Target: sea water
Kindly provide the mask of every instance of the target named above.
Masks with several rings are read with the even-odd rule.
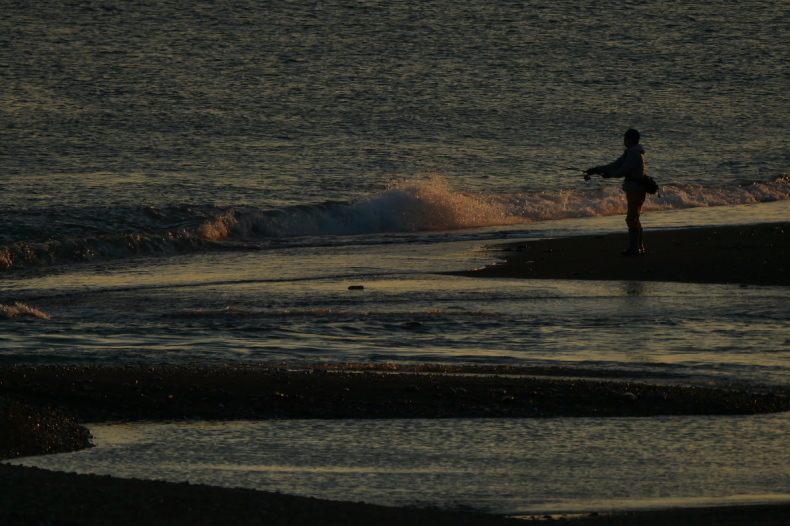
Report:
[[[622,152],[621,134],[628,126],[640,129],[650,172],[662,186],[661,195],[648,197],[643,221],[648,230],[783,221],[790,219],[787,69],[786,1],[645,2],[376,2],[121,2],[6,2],[0,23],[0,363],[193,363],[422,362],[585,366],[670,376],[683,383],[788,386],[790,355],[790,305],[787,288],[630,282],[479,280],[436,274],[494,262],[484,246],[499,241],[622,231],[625,202],[617,181],[581,179],[582,169],[614,160]]]

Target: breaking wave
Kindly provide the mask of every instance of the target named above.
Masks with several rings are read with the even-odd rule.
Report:
[[[549,192],[529,192],[510,194],[469,193],[455,189],[443,178],[396,182],[386,189],[353,202],[329,202],[267,210],[250,208],[198,209],[179,207],[164,209],[149,207],[133,210],[113,211],[123,215],[124,231],[84,234],[70,231],[68,236],[52,236],[47,240],[17,239],[0,246],[0,270],[108,258],[177,254],[222,249],[261,249],[276,241],[308,236],[319,237],[384,233],[457,230],[557,219],[613,215],[625,213],[625,200],[616,185]],[[652,196],[645,205],[645,212],[696,207],[728,206],[790,199],[790,176],[782,175],[771,181],[719,187],[683,186],[662,186],[660,197]]]

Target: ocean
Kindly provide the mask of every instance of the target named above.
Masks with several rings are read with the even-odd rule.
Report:
[[[631,126],[640,130],[650,173],[661,185],[661,195],[648,197],[642,223],[649,230],[784,221],[790,219],[790,162],[787,25],[790,6],[782,0],[679,2],[429,0],[417,2],[204,0],[194,1],[4,1],[0,36],[0,363],[415,363],[555,365],[648,373],[682,382],[748,386],[790,386],[790,293],[783,287],[632,282],[478,280],[441,274],[492,262],[484,246],[504,241],[624,231],[625,200],[617,182],[581,178],[584,169],[614,160],[622,152],[622,133]]]

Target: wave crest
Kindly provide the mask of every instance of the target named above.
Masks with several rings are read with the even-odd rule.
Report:
[[[617,184],[580,189],[496,195],[483,192],[464,192],[453,188],[444,177],[432,177],[418,180],[392,182],[386,189],[353,202],[328,202],[312,205],[300,205],[275,210],[207,208],[201,211],[183,207],[175,207],[169,210],[146,208],[140,217],[130,215],[128,222],[141,233],[114,233],[37,242],[21,241],[0,247],[0,270],[108,258],[175,254],[221,249],[260,249],[276,239],[405,232],[458,230],[557,219],[613,215],[625,213],[625,200]],[[719,187],[668,185],[661,188],[661,197],[651,196],[644,205],[645,212],[673,209],[747,204],[790,199],[790,177],[782,175],[771,181]],[[152,228],[151,220],[165,226]]]

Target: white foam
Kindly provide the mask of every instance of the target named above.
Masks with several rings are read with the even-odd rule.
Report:
[[[234,228],[223,229],[243,237],[256,236],[286,238],[303,236],[349,235],[373,233],[456,230],[570,218],[604,216],[626,213],[626,201],[618,184],[579,190],[561,190],[553,192],[531,192],[512,194],[493,194],[466,192],[454,188],[442,176],[394,182],[386,189],[352,203],[326,203],[321,205],[296,207],[270,212],[259,212],[253,217],[236,214]],[[737,205],[790,199],[790,177],[782,176],[771,182],[717,188],[669,186],[662,188],[660,196],[649,196],[644,207],[644,212],[686,208]]]

